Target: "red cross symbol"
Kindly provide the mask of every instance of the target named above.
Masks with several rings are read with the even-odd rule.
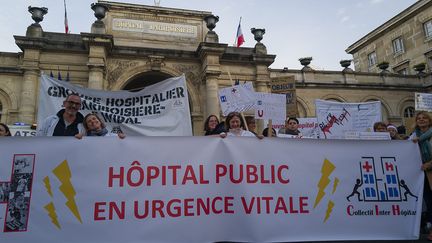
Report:
[[[386,161],[385,166],[386,170],[389,171],[393,171],[394,169],[393,164],[387,163]]]
[[[371,164],[370,166],[367,160],[363,166],[362,167],[367,171],[365,172],[369,172],[372,168]]]

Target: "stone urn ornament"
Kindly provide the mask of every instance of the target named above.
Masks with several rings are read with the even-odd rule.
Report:
[[[351,64],[352,60],[348,60],[350,59],[346,60],[342,60],[340,61],[340,65],[344,68],[348,68]]]
[[[384,71],[388,71],[387,69],[389,66],[389,62],[384,61],[382,62],[378,64],[377,63],[377,67],[383,71],[384,73]]]
[[[263,35],[265,34],[265,29],[257,28],[251,28],[251,32],[254,36],[254,38],[259,44],[262,39],[263,39]]]
[[[299,58],[299,60],[302,66],[303,65],[305,67],[306,67],[310,64],[313,59],[312,57],[302,57],[304,58]]]
[[[94,15],[97,19],[97,21],[101,21],[106,15],[107,10],[108,12],[108,7],[106,5],[99,3],[93,3],[91,4],[91,8],[94,12]]]
[[[216,24],[219,20],[219,17],[215,15],[209,15],[205,17],[204,18],[205,23],[206,21],[206,25],[210,32],[211,30],[211,33],[216,26]]]
[[[32,19],[36,22],[33,24],[38,25],[39,25],[39,22],[43,21],[44,17],[44,15],[48,13],[48,8],[44,7],[34,7],[30,6],[29,5],[28,10],[32,15]]]
[[[426,64],[424,63],[420,63],[413,66],[413,67],[415,71],[419,73],[423,72],[426,68]]]

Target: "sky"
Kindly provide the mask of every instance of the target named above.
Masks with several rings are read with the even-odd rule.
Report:
[[[242,47],[253,47],[256,43],[250,31],[251,28],[264,28],[266,32],[261,42],[266,45],[268,53],[277,55],[276,59],[270,68],[281,69],[285,67],[289,69],[302,69],[298,59],[302,57],[314,57],[311,66],[317,70],[342,70],[339,61],[345,59],[352,59],[352,55],[345,53],[346,48],[382,24],[413,4],[417,0],[234,0],[160,0],[160,6],[164,7],[208,11],[216,15],[220,18],[214,31],[218,34],[220,43],[226,43],[233,46],[240,17],[242,17],[241,27],[246,41]],[[26,29],[33,21],[28,10],[28,6],[48,7],[48,12],[41,24],[44,31],[53,32],[64,32],[64,7],[63,0],[15,0],[13,1],[3,1],[0,10],[0,52],[20,52],[19,48],[15,44],[13,35],[24,36]],[[96,19],[90,5],[98,0],[66,0],[69,28],[72,33],[90,32],[91,25]],[[155,0],[115,0],[121,2],[155,6]]]

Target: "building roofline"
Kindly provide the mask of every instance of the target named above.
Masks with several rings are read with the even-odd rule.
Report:
[[[187,16],[199,16],[204,17],[212,14],[212,12],[208,11],[190,10],[186,9],[172,8],[156,6],[154,6],[139,4],[125,3],[108,1],[102,0],[98,0],[99,3],[104,4],[110,7],[119,8],[131,8],[135,10],[135,11],[139,9],[144,9],[149,10],[153,12],[157,12],[172,13],[179,14]]]
[[[410,6],[386,22],[370,32],[354,43],[349,46],[345,51],[346,53],[351,54],[355,53],[359,49],[363,47],[370,40],[375,40],[380,36],[394,28],[398,24],[404,21],[408,18],[420,11],[425,7],[432,5],[432,0],[420,0]]]

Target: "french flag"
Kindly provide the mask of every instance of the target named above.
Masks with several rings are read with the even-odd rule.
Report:
[[[245,42],[241,27],[241,17],[240,19],[237,31],[236,40],[235,46],[238,47],[239,47]]]
[[[64,19],[65,33],[67,34],[69,33],[69,29],[67,15],[66,4],[66,0],[64,0],[64,4],[65,12]]]

